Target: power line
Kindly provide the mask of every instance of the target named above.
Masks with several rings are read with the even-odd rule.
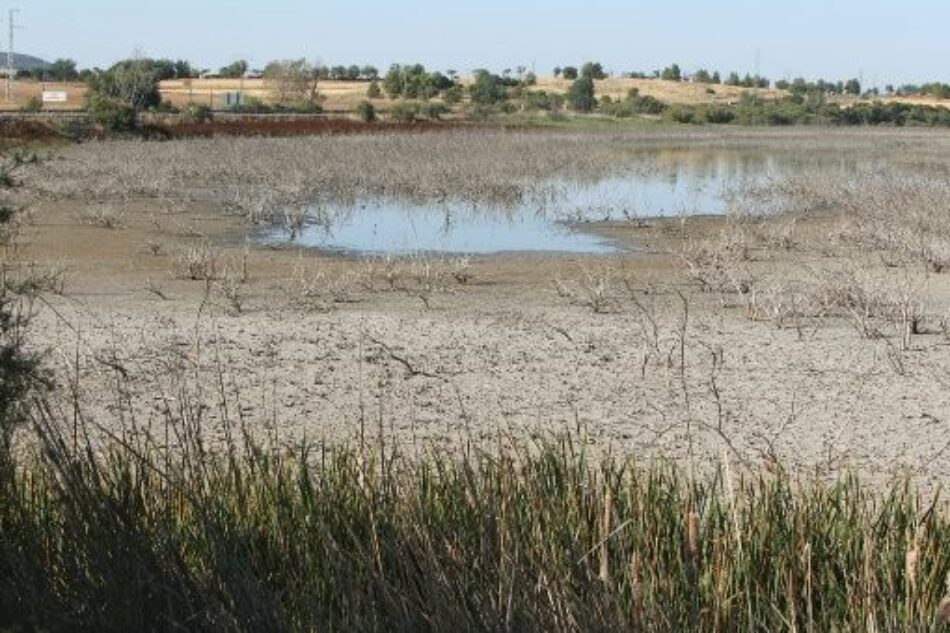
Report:
[[[16,23],[16,15],[20,9],[14,8],[9,9],[8,28],[7,71],[6,94],[6,101],[10,103],[12,96],[12,86],[16,71],[14,67],[14,38],[15,30],[22,27]]]

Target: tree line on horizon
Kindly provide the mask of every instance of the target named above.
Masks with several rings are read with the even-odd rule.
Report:
[[[267,80],[273,98],[269,104],[247,98],[233,109],[252,112],[275,111],[321,113],[320,82],[330,79],[367,82],[365,97],[355,111],[364,122],[377,119],[376,99],[400,100],[385,109],[392,120],[439,119],[455,105],[465,102],[464,112],[471,118],[485,118],[497,114],[541,112],[553,116],[564,110],[623,118],[635,116],[663,117],[675,123],[731,123],[777,125],[807,122],[842,124],[946,124],[947,114],[893,106],[866,108],[842,108],[826,100],[827,95],[876,95],[873,91],[864,93],[858,79],[834,82],[799,78],[775,82],[774,86],[788,94],[763,101],[752,92],[744,94],[740,103],[672,106],[632,88],[623,98],[597,95],[597,82],[609,76],[600,62],[554,68],[554,76],[572,81],[564,94],[539,89],[537,76],[522,65],[499,73],[477,68],[465,82],[456,70],[433,71],[420,64],[392,64],[383,75],[371,65],[327,66],[302,59],[274,61],[252,74]],[[95,125],[114,130],[134,130],[138,114],[145,111],[178,112],[162,100],[158,83],[164,80],[193,78],[204,74],[185,60],[136,58],[119,61],[108,69],[79,70],[73,60],[57,60],[44,71],[40,79],[85,81],[88,86],[86,108]],[[705,84],[707,93],[714,93],[717,84],[756,89],[774,85],[765,77],[730,73],[724,80],[719,73],[700,69],[687,76],[677,63],[651,74],[627,73],[623,76]],[[950,85],[930,82],[921,86],[886,87],[889,94],[928,94],[950,98]],[[239,60],[220,68],[217,77],[243,77],[252,72],[247,61]],[[192,104],[184,113],[202,121],[211,117],[209,106]]]
[[[812,81],[801,77],[773,81],[764,76],[731,72],[727,74],[700,68],[690,73],[684,72],[679,64],[674,63],[651,72],[631,71],[617,75],[622,78],[649,79],[751,88],[771,88],[796,93],[821,92],[828,94],[864,95],[862,82],[858,78],[830,81],[821,78]],[[248,76],[264,76],[268,67],[287,60],[270,61],[263,69],[252,69],[247,60],[237,60],[221,67],[217,71],[196,67],[186,60],[143,58],[160,81],[175,79],[193,79],[204,77],[237,78]],[[122,60],[107,69],[95,68],[79,68],[76,61],[68,58],[58,58],[45,69],[17,72],[17,78],[31,78],[47,81],[86,81],[132,60]],[[381,81],[383,77],[375,66],[367,64],[331,65],[308,63],[309,69],[318,80],[348,81]],[[903,96],[924,95],[940,98],[950,98],[950,84],[939,82],[925,82],[920,84],[908,83],[898,86],[889,83],[883,89],[871,88],[867,93]],[[600,62],[588,62],[582,66],[555,66],[551,73],[555,77],[574,81],[585,74],[596,80],[606,79],[609,75]],[[505,82],[513,85],[525,77],[536,77],[535,73],[519,65],[514,72],[510,67],[497,74]],[[417,64],[393,64],[389,70],[417,69],[423,65]],[[453,69],[440,74],[459,80],[459,73]],[[471,73],[474,79],[483,69],[477,69]]]

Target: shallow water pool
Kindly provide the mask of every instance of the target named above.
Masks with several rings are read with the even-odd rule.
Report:
[[[654,152],[644,163],[591,182],[563,177],[526,185],[521,201],[507,206],[453,202],[416,202],[368,198],[346,204],[316,203],[307,209],[304,223],[291,231],[282,226],[264,230],[257,238],[271,245],[291,244],[354,255],[401,255],[422,252],[472,254],[520,252],[611,253],[624,247],[592,231],[593,223],[663,217],[724,214],[735,192],[745,185],[773,178],[802,167],[786,157],[747,153],[679,150]]]

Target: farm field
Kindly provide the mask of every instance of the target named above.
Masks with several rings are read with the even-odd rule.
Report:
[[[608,95],[613,99],[623,99],[631,89],[637,89],[641,95],[653,97],[669,105],[736,104],[749,89],[741,87],[648,79],[609,78],[595,81],[595,91],[598,96]],[[226,108],[226,94],[240,92],[247,97],[267,103],[271,101],[271,91],[265,80],[259,78],[237,79],[209,79],[168,80],[160,82],[160,91],[163,100],[178,108],[194,103],[221,109]],[[67,92],[67,102],[47,104],[46,110],[73,110],[82,108],[86,87],[81,83],[43,83],[32,81],[17,81],[14,86],[10,103],[0,97],[0,110],[17,110],[25,106],[32,98],[39,98],[44,90]],[[353,112],[358,104],[365,99],[369,81],[336,81],[326,80],[319,83],[319,92],[323,109],[333,112]],[[569,80],[542,75],[533,89],[556,94],[566,94],[571,84]],[[886,102],[891,102],[946,107],[948,101],[935,98],[887,96],[880,98]],[[774,89],[754,90],[762,99],[778,99],[789,94],[785,91]],[[843,105],[862,102],[859,98],[838,96],[830,100]],[[375,101],[380,109],[386,110],[388,105],[397,102],[384,97]],[[463,86],[471,82],[463,77]]]

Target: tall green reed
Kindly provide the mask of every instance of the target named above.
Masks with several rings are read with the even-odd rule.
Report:
[[[877,630],[930,630],[938,628],[937,614],[950,566],[950,520],[937,500],[925,508],[907,484],[882,494],[845,475],[837,482],[797,481],[785,474],[733,476],[727,467],[692,481],[674,464],[588,454],[576,437],[562,436],[451,456],[434,450],[413,458],[401,455],[399,446],[306,446],[293,452],[268,450],[237,429],[221,449],[207,450],[188,420],[174,422],[172,443],[142,434],[92,440],[88,428],[74,437],[50,408],[38,409],[33,450],[7,456],[0,474],[0,625],[40,630],[358,631]]]

